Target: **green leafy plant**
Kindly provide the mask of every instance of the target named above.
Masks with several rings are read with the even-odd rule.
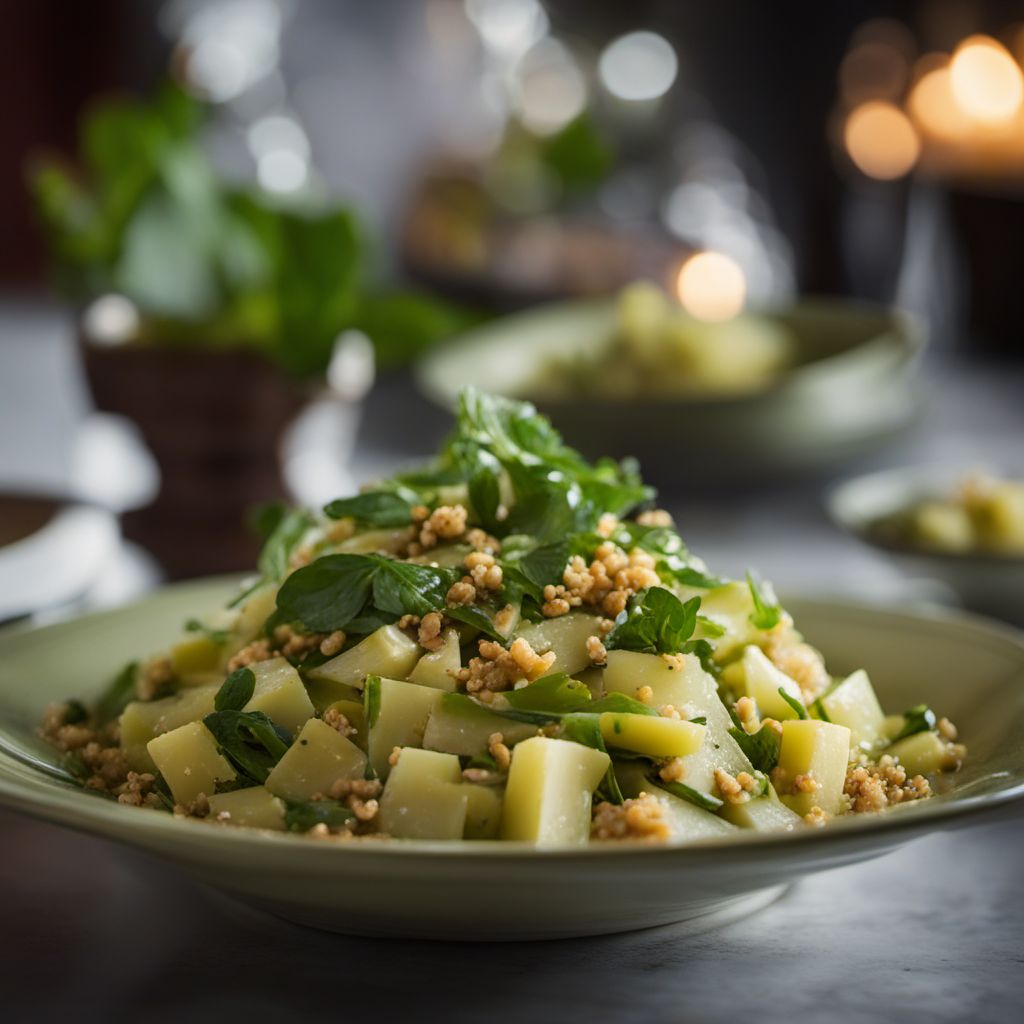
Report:
[[[169,83],[149,101],[109,99],[94,105],[81,121],[77,169],[53,158],[37,158],[29,169],[30,186],[51,253],[59,289],[79,303],[113,291],[131,299],[142,315],[139,342],[218,348],[243,346],[259,350],[297,377],[319,373],[326,367],[339,332],[349,328],[363,330],[374,342],[382,365],[406,363],[431,344],[478,320],[478,316],[416,292],[380,291],[367,280],[368,238],[353,210],[306,199],[285,202],[225,181],[215,170],[198,142],[205,108]]]

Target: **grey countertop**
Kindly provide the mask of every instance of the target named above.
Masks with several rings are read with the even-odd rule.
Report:
[[[197,885],[158,861],[73,832],[12,815],[0,815],[0,904],[4,924],[0,976],[4,1020],[95,1020],[193,1021],[424,1017],[431,1020],[660,1020],[1006,1021],[1019,1019],[1024,990],[1024,880],[1020,868],[1024,815],[1009,811],[963,830],[934,834],[884,858],[810,877],[753,918],[695,937],[668,928],[582,941],[493,946],[353,939],[304,930],[242,908]],[[713,499],[684,497],[670,502],[692,547],[720,571],[734,573],[751,563],[784,590],[802,588],[905,602],[917,593],[885,560],[836,533],[822,513],[819,485]],[[59,488],[73,471],[74,442],[88,408],[59,318],[32,305],[0,306],[0,485],[14,481]],[[1004,452],[1020,463],[1024,420],[1024,378],[1019,371],[946,365],[924,367],[931,400],[926,417],[899,445],[872,460],[872,466],[921,461],[998,462]],[[352,475],[363,478],[430,449],[444,423],[392,382],[367,409]],[[397,415],[419,417],[411,444],[388,428]],[[149,577],[128,571],[129,592]]]

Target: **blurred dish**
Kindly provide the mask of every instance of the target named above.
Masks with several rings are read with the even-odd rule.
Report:
[[[115,517],[107,510],[84,504],[63,504],[52,497],[0,494],[0,621],[15,618],[71,601],[85,593],[97,580],[107,559],[113,554],[119,540]]]
[[[958,720],[973,752],[952,792],[901,807],[894,814],[861,816],[797,834],[752,834],[679,846],[612,844],[576,850],[542,850],[517,844],[420,842],[338,845],[179,821],[167,814],[146,814],[82,792],[55,768],[58,756],[35,732],[43,708],[72,690],[95,696],[121,664],[126,647],[141,654],[163,642],[194,609],[225,601],[238,582],[221,578],[170,587],[134,605],[38,630],[10,629],[0,639],[0,804],[150,851],[208,883],[247,902],[304,923],[347,932],[436,938],[525,939],[608,933],[685,920],[697,929],[746,916],[806,874],[880,855],[916,837],[1021,796],[1024,755],[1019,739],[1024,725],[1024,646],[1018,634],[966,617],[937,612],[924,614],[819,600],[787,600],[789,609],[837,667],[865,666],[888,704],[907,708],[923,694]]]
[[[946,584],[967,607],[1020,623],[1024,622],[1024,552],[1013,547],[1014,529],[1021,531],[1021,499],[1020,483],[996,493],[996,505],[973,485],[965,502],[949,500],[966,474],[963,469],[940,467],[890,470],[855,478],[840,485],[829,495],[828,504],[832,519],[849,533],[892,556],[908,573],[933,577]],[[987,532],[978,533],[978,517],[988,520]],[[1000,524],[992,533],[993,508]],[[1002,551],[993,548],[992,537],[1004,546]],[[976,511],[973,519],[967,509],[969,504]]]
[[[919,410],[919,397],[911,376],[925,341],[920,323],[905,314],[883,307],[832,300],[809,300],[760,317],[792,339],[792,365],[752,394],[625,397],[619,400],[585,394],[552,397],[536,385],[539,373],[554,354],[563,359],[588,356],[614,332],[614,300],[553,304],[490,323],[429,354],[419,368],[419,384],[427,395],[445,407],[454,407],[459,390],[468,384],[531,400],[554,421],[570,443],[588,455],[639,456],[649,478],[665,490],[682,487],[680,464],[685,459],[685,486],[761,482],[832,467],[835,463],[872,449],[907,426]]]

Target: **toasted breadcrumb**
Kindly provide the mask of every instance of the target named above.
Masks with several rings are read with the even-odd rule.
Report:
[[[778,634],[771,634],[765,648],[765,653],[771,662],[800,686],[804,703],[809,703],[818,698],[830,685],[831,679],[826,669],[822,655],[815,649],[798,638],[792,628],[788,627]]]
[[[815,827],[822,827],[827,824],[831,816],[821,808],[815,805],[802,817],[805,824]]]
[[[173,812],[176,817],[186,817],[205,818],[209,815],[210,811],[208,796],[204,793],[200,793],[195,799],[184,804],[177,803],[174,805]]]
[[[556,656],[554,652],[538,654],[525,638],[518,637],[507,650],[494,641],[484,639],[478,642],[479,657],[471,658],[468,666],[459,672],[458,679],[465,683],[468,692],[486,700],[494,693],[509,689],[519,680],[532,681],[546,674],[554,663]]]
[[[472,551],[464,560],[464,566],[469,572],[470,582],[479,590],[497,590],[503,585],[503,572],[501,566],[497,564],[493,555],[484,551]]]
[[[274,633],[274,639],[281,655],[288,658],[300,658],[314,650],[318,649],[326,637],[324,633],[307,633],[299,632],[289,625],[282,625],[275,628]]]
[[[248,644],[233,655],[227,663],[226,669],[229,674],[240,668],[247,667],[260,662],[269,660],[277,655],[272,648],[269,639],[261,638]]]
[[[473,603],[477,597],[477,592],[471,577],[465,576],[450,587],[446,596],[447,603],[450,605],[468,605]]]
[[[668,528],[672,528],[674,525],[673,517],[664,509],[653,509],[642,512],[636,516],[636,521],[639,525],[647,527]]]
[[[338,654],[345,645],[347,638],[346,633],[341,630],[336,630],[324,638],[321,642],[319,648],[321,654],[326,657],[332,657]]]
[[[686,776],[686,768],[683,759],[679,757],[675,757],[663,764],[659,770],[659,775],[662,780],[668,782],[681,782]]]
[[[517,613],[516,607],[511,604],[507,604],[494,615],[494,625],[497,631],[506,636],[511,629]]]
[[[508,771],[511,759],[511,753],[509,748],[504,742],[504,738],[502,732],[495,732],[488,737],[488,751],[495,761],[500,772],[505,773]]]
[[[637,700],[646,705],[650,706],[654,698],[654,693],[652,687],[648,685],[643,685],[637,689],[635,696]]]
[[[684,716],[674,705],[663,705],[658,710],[658,714],[660,717],[674,720],[682,720]]]
[[[398,764],[401,754],[402,747],[398,746],[394,746],[388,758],[388,762],[391,767],[394,767]]]
[[[936,727],[939,734],[943,739],[952,742],[956,741],[958,737],[958,731],[955,725],[946,717],[943,717],[938,720]]]
[[[715,770],[714,777],[717,788],[725,801],[732,804],[744,803],[750,800],[752,795],[757,790],[757,780],[747,772],[741,772],[734,776],[725,770],[720,768]]]
[[[136,679],[135,689],[139,700],[145,701],[152,700],[160,696],[168,689],[174,678],[174,673],[169,657],[159,657],[149,661],[143,665]]]
[[[586,647],[587,654],[591,662],[595,665],[605,665],[607,661],[607,649],[598,635],[593,635],[587,638]]]
[[[467,531],[465,538],[466,543],[472,547],[477,551],[485,552],[493,555],[497,555],[501,549],[500,541],[488,534],[484,530],[477,528],[472,528]]]
[[[322,718],[324,723],[328,725],[344,737],[348,737],[356,734],[357,730],[352,727],[347,717],[341,712],[335,708],[329,707],[323,712]]]
[[[642,792],[636,799],[626,799],[622,805],[616,805],[606,802],[599,803],[594,811],[591,830],[592,838],[600,840],[639,840],[647,842],[663,842],[672,837],[671,827],[666,819],[663,805],[656,797]]]
[[[759,719],[755,701],[748,696],[743,696],[736,701],[734,708],[742,726],[745,732],[749,734],[757,732],[761,724]]]
[[[430,612],[420,620],[417,639],[420,646],[429,651],[438,651],[444,644],[443,628],[443,616],[438,612]]]
[[[857,813],[879,812],[889,806],[931,796],[931,789],[927,780],[919,774],[908,780],[906,769],[892,755],[883,755],[875,765],[853,765],[848,769],[843,791],[849,801],[851,810]]]
[[[677,671],[682,670],[685,666],[685,659],[683,655],[678,653],[671,654],[667,653],[662,653],[661,658],[669,670]]]
[[[466,532],[468,513],[464,505],[457,504],[450,506],[440,506],[430,513],[420,528],[417,541],[419,548],[415,553],[420,554],[435,547],[441,539],[451,541],[459,538]],[[414,546],[410,544],[410,555]]]

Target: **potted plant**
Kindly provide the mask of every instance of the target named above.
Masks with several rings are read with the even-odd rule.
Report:
[[[125,533],[153,551],[171,577],[252,565],[254,543],[238,527],[247,507],[282,494],[278,449],[283,430],[318,385],[340,332],[354,327],[369,332],[384,363],[401,361],[464,324],[464,314],[424,296],[380,291],[366,284],[367,241],[352,210],[306,199],[288,204],[246,186],[225,181],[214,169],[198,141],[204,108],[174,85],[166,85],[148,102],[116,98],[94,105],[81,120],[79,160],[74,170],[55,158],[38,159],[31,169],[30,183],[51,253],[58,287],[78,307],[80,346],[89,385],[98,408],[128,416],[136,423],[161,468],[162,484],[154,504],[125,516]]]

